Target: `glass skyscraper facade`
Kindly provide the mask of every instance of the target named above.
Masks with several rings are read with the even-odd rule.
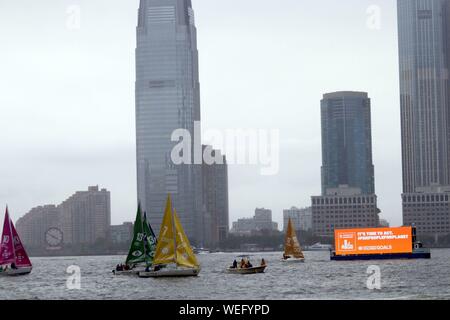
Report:
[[[172,149],[180,141],[171,141],[172,132],[178,129],[184,129],[191,133],[192,141],[192,151],[194,147],[194,122],[200,120],[198,57],[196,33],[194,14],[190,0],[140,0],[137,34],[136,65],[136,126],[137,148],[137,180],[138,198],[156,233],[159,233],[164,211],[165,203],[168,193],[172,195],[173,202],[187,235],[193,244],[201,244],[203,219],[202,210],[201,165],[189,164],[175,165],[171,158]],[[200,144],[200,137],[196,137]]]
[[[450,45],[450,4],[448,0],[398,0],[399,61],[400,65],[400,81],[403,161],[403,188],[404,193],[416,192],[416,189],[433,185],[450,185],[450,134],[449,79]]]
[[[450,27],[450,0],[397,0],[398,20],[401,112],[402,136],[403,190],[402,200],[403,204],[403,223],[407,225],[416,224],[418,234],[437,236],[450,234],[450,217],[449,213],[450,181],[450,105],[449,101]]]
[[[321,105],[322,137],[322,195],[327,195],[327,189],[332,189],[337,188],[342,185],[347,185],[352,188],[359,188],[363,194],[375,194],[374,179],[374,168],[372,158],[371,115],[371,103],[367,93],[361,92],[336,92],[324,95]]]

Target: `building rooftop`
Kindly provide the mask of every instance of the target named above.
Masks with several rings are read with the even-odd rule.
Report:
[[[362,98],[368,98],[368,94],[367,92],[347,91],[339,91],[337,92],[327,93],[323,95],[323,98],[326,99],[331,99],[347,97]]]

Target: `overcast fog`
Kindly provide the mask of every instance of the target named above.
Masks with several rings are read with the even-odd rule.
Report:
[[[321,176],[320,102],[323,93],[342,90],[367,91],[372,101],[372,126],[376,189],[383,218],[387,218],[393,226],[402,224],[401,203],[401,155],[396,4],[395,0],[316,0],[312,1],[300,0],[193,0],[197,26],[200,61],[202,124],[204,129],[223,129],[246,128],[279,129],[281,142],[279,174],[271,176],[261,176],[259,167],[229,166],[230,223],[240,217],[252,217],[255,207],[265,207],[273,210],[274,219],[282,226],[282,210],[292,206],[303,207],[310,205],[310,197],[321,193]],[[134,98],[136,29],[138,0],[0,0],[0,205],[8,203],[14,221],[37,205],[58,204],[78,190],[85,190],[90,185],[98,185],[112,191],[112,224],[134,220],[136,205],[135,125],[135,107]],[[80,28],[70,20],[77,5],[80,9]],[[370,14],[380,8],[380,21]]]

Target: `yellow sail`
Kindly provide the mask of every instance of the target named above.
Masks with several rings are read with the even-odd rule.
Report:
[[[285,241],[285,255],[288,256],[292,256],[298,259],[304,259],[304,255],[300,246],[300,244],[296,235],[296,233],[291,220],[290,218],[289,220]]]
[[[192,248],[188,239],[183,229],[175,209],[173,211],[175,225],[176,235],[176,255],[177,265],[186,267],[191,268],[198,268],[199,264],[193,252]]]
[[[172,210],[172,205],[170,196],[169,194],[167,201],[164,215],[158,239],[157,246],[153,263],[155,265],[160,265],[174,263],[176,262],[175,255],[175,235],[173,227],[174,225]]]

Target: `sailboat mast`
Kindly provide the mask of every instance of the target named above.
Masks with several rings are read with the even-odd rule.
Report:
[[[14,257],[14,261],[15,265],[17,263],[17,259],[16,254],[14,240],[15,242],[14,236],[12,232],[11,222],[12,223],[9,213],[8,207],[7,206],[6,213],[7,211],[8,224],[11,237],[13,253]],[[6,220],[6,217],[5,218]]]
[[[175,221],[174,216],[173,205],[171,209],[172,226],[174,242],[174,263],[177,264],[177,246],[176,237],[177,231],[175,227]]]

